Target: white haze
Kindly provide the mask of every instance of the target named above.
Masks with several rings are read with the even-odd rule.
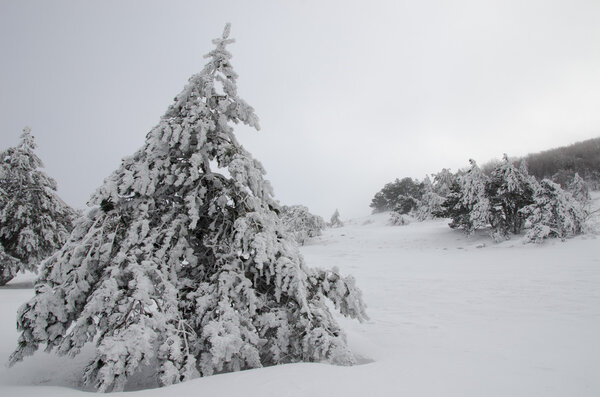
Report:
[[[505,153],[516,156],[600,136],[600,1],[373,1],[230,1],[210,2],[184,1],[4,1],[0,3],[0,149],[17,144],[22,127],[32,126],[47,173],[57,179],[61,196],[75,207],[83,207],[89,196],[122,159],[135,151],[189,77],[205,65],[202,56],[212,48],[211,39],[220,35],[225,22],[231,22],[236,44],[231,46],[241,96],[254,107],[261,120],[261,132],[239,129],[238,138],[264,165],[281,203],[306,205],[314,212],[328,218],[338,207],[343,218],[367,214],[371,198],[384,184],[399,176],[419,177],[449,167],[456,171],[472,157],[481,163]]]

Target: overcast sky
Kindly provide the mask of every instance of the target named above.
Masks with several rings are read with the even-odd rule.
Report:
[[[226,22],[230,22],[236,43],[229,47],[237,74],[239,95],[254,107],[261,121],[261,132],[239,128],[238,139],[265,167],[278,199],[285,204],[302,204],[328,219],[337,207],[344,219],[368,214],[371,197],[386,183],[403,176],[422,178],[445,167],[455,170],[467,165],[470,157],[482,163],[506,153],[517,156],[600,136],[600,1],[506,1],[331,1],[327,0],[247,1],[54,1],[0,0],[0,150],[17,144],[23,126],[31,126],[48,174],[58,181],[60,195],[73,206],[83,208],[89,196],[120,163],[120,159],[135,152],[190,76],[204,67],[203,55],[212,49],[211,39],[220,35]]]

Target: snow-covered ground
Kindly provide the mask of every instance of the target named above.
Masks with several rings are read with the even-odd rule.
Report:
[[[321,364],[294,364],[213,376],[166,388],[131,392],[145,396],[279,396],[487,396],[600,396],[600,238],[588,234],[564,242],[553,240],[540,245],[524,245],[518,238],[499,244],[493,243],[484,233],[470,238],[448,228],[445,221],[431,221],[403,226],[387,226],[387,214],[378,214],[354,221],[339,229],[331,229],[301,248],[310,266],[338,267],[346,274],[353,274],[363,291],[371,319],[366,324],[340,318],[347,332],[350,344],[361,364],[351,368]],[[0,368],[0,396],[77,396],[90,395],[77,388],[77,380],[84,361],[39,353],[13,368]],[[0,291],[0,356],[5,362],[16,344],[15,311],[32,293],[32,276],[19,276]]]

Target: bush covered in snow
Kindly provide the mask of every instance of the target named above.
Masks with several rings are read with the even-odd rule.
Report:
[[[226,46],[231,42],[228,25],[222,37],[215,40],[216,48],[208,54],[209,61],[202,71],[192,77],[158,123],[147,135],[144,146],[123,162],[90,199],[95,208],[78,222],[67,243],[45,262],[32,299],[20,308],[18,316],[19,341],[10,359],[13,364],[40,348],[74,356],[89,342],[95,343],[95,355],[85,370],[85,383],[103,391],[121,391],[133,374],[144,368],[152,373],[158,385],[169,385],[198,376],[298,361],[324,361],[351,365],[354,361],[342,331],[325,303],[328,299],[344,315],[361,320],[366,318],[363,302],[352,277],[343,277],[336,271],[307,268],[295,242],[289,236],[273,208],[277,208],[261,165],[237,142],[232,125],[240,122],[258,129],[258,120],[252,108],[237,95],[236,78]]]
[[[41,160],[35,153],[36,144],[29,128],[25,128],[18,146],[6,150],[0,153],[0,285],[4,285],[14,277],[18,271],[26,270],[36,272],[41,261],[50,255],[64,244],[72,228],[72,222],[76,214],[56,193],[57,183],[40,169],[43,165]]]
[[[398,213],[399,212],[393,211],[391,212],[390,213],[389,224],[393,226],[404,226],[410,224],[410,222],[407,215]]]
[[[280,212],[280,217],[286,229],[294,238],[299,244],[303,245],[308,238],[319,236],[326,225],[323,219],[319,216],[310,213],[307,207],[299,205],[295,205],[291,206],[282,206]]]
[[[579,234],[582,232],[586,216],[586,212],[581,203],[574,198],[572,194],[561,189],[559,185],[547,179],[543,179],[537,187],[533,198],[534,202],[521,210],[522,214],[526,217],[531,226],[525,236],[528,241],[535,242],[540,242],[549,237],[555,237],[563,239]]]

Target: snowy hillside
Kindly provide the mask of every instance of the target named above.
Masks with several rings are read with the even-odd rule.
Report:
[[[444,221],[430,221],[402,226],[387,226],[387,214],[378,214],[347,223],[345,227],[326,230],[322,236],[308,241],[302,250],[309,265],[327,267],[338,266],[343,273],[354,275],[368,305],[369,322],[361,324],[342,318],[338,319],[348,333],[349,343],[361,364],[353,367],[339,367],[321,364],[294,364],[212,376],[161,389],[146,390],[132,393],[147,396],[188,396],[207,395],[230,396],[366,396],[599,396],[600,391],[600,240],[594,235],[586,235],[566,241],[552,240],[540,245],[524,244],[517,238],[495,245],[485,233],[468,238],[460,232],[449,229]],[[77,383],[85,357],[72,359],[39,353],[10,369],[3,367],[0,371],[0,396],[84,396]],[[0,290],[0,355],[5,362],[16,345],[15,312],[32,294],[32,276],[21,275]]]

